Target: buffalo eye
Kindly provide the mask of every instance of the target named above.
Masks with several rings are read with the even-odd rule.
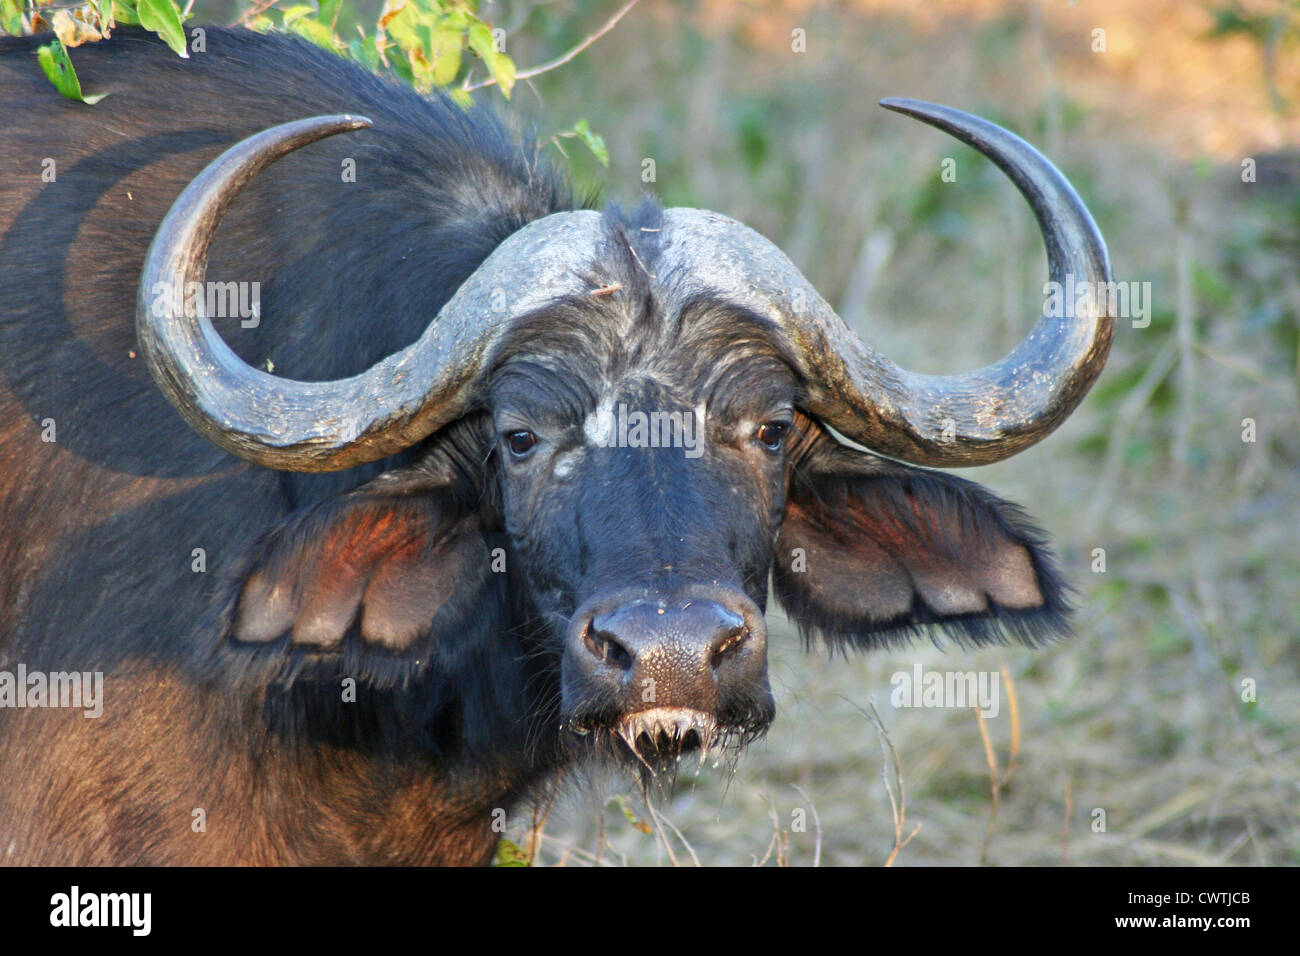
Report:
[[[755,439],[772,452],[779,450],[791,426],[787,423],[781,422],[768,422],[759,426],[755,434]]]
[[[508,433],[505,437],[506,444],[512,454],[518,458],[522,458],[530,452],[537,442],[537,436],[530,430],[518,430]]]

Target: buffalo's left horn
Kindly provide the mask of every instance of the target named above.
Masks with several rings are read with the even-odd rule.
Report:
[[[1035,212],[1045,241],[1053,282],[1102,292],[1072,314],[1042,315],[1022,344],[1000,362],[972,372],[945,376],[910,373],[871,350],[849,329],[780,250],[752,230],[722,215],[695,209],[669,209],[665,214],[659,275],[669,277],[681,296],[719,296],[771,320],[785,333],[808,387],[807,409],[849,437],[890,457],[930,466],[976,465],[1004,459],[1043,439],[1071,413],[1100,374],[1113,337],[1113,318],[1105,311],[1110,270],[1105,244],[1087,209],[1061,173],[1027,142],[994,124],[958,110],[917,101],[890,99],[881,104],[941,128],[991,158],[1012,180]]]
[[[484,362],[515,317],[561,297],[579,294],[587,288],[571,264],[593,260],[600,234],[600,214],[588,210],[555,214],[525,225],[495,249],[436,316],[419,340],[354,377],[330,382],[305,382],[277,377],[245,364],[222,340],[189,292],[204,282],[208,250],[219,221],[243,186],[278,158],[325,137],[371,125],[365,117],[334,115],[289,122],[247,138],[224,152],[187,186],[165,217],[145,258],[137,304],[137,335],[141,350],[160,389],[193,427],[223,449],[260,465],[292,471],[332,471],[372,461],[407,448],[466,411]],[[506,309],[498,315],[489,304],[505,301]]]

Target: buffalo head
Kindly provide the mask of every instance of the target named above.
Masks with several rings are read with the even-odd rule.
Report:
[[[140,344],[161,389],[194,427],[231,453],[267,467],[311,472],[348,468],[419,445],[415,459],[269,534],[241,569],[222,624],[236,644],[385,658],[388,675],[445,668],[491,691],[427,714],[431,736],[450,738],[506,714],[528,741],[590,742],[646,763],[760,734],[772,720],[764,620],[769,585],[805,634],[863,646],[937,624],[970,641],[1043,639],[1064,628],[1064,590],[1040,535],[1019,509],[966,481],[914,467],[980,464],[1005,458],[1043,438],[1069,415],[1095,380],[1109,350],[1113,323],[1100,307],[1040,318],[1026,339],[1000,363],[953,377],[903,371],[859,341],[778,248],[737,221],[695,208],[561,212],[528,223],[500,244],[410,346],[350,380],[289,381],[243,364],[186,296],[166,294],[203,281],[207,249],[221,216],[241,187],[275,159],[322,137],[368,124],[360,117],[333,116],[288,123],[242,141],[213,162],[179,198],[157,234],[144,268],[137,321]],[[1055,282],[1108,281],[1106,249],[1088,212],[1061,174],[1028,144],[990,123],[951,109],[909,101],[884,104],[937,126],[982,151],[1009,175],[1038,216]],[[428,692],[443,703],[457,692],[433,682]],[[469,630],[481,636],[469,647],[449,636]]]

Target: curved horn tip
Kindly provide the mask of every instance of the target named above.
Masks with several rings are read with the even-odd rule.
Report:
[[[285,140],[298,137],[298,142],[294,149],[333,135],[372,127],[374,122],[368,117],[361,114],[344,114],[318,115],[284,123],[264,130],[261,134],[269,139]]]
[[[919,107],[932,107],[936,105],[927,101],[904,97],[886,97],[878,101],[878,105],[889,110],[902,113],[909,113]]]
[[[312,126],[326,135],[338,132],[343,132],[373,127],[373,122],[369,117],[358,114],[348,114],[330,114],[313,117],[298,121],[303,124]],[[283,126],[293,125],[287,123]]]
[[[996,162],[998,158],[977,140],[982,141],[994,139],[1019,143],[1023,142],[1018,136],[982,117],[953,107],[918,99],[891,97],[878,101],[884,108],[934,127],[966,143]]]

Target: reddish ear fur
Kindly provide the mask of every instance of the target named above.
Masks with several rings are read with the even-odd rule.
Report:
[[[345,647],[419,657],[421,650],[432,651],[430,636],[441,627],[456,624],[474,613],[475,601],[482,601],[491,573],[491,550],[475,513],[461,513],[439,489],[385,478],[293,517],[262,540],[247,556],[226,606],[224,630],[227,646],[296,648],[319,653],[337,653]]]
[[[865,646],[912,636],[935,624],[959,640],[980,644],[1016,639],[1031,645],[1066,632],[1068,608],[1062,583],[1042,534],[1017,506],[999,499],[977,484],[943,474],[901,465],[824,441],[796,465],[774,562],[774,585],[778,600],[805,633]]]
[[[449,755],[470,748],[489,762],[519,744],[519,713],[528,698],[523,649],[509,626],[506,574],[494,572],[494,552],[506,539],[490,525],[496,512],[453,462],[458,449],[442,446],[441,452],[293,515],[248,549],[213,609],[216,641],[194,649],[200,674],[231,689],[259,689],[261,715],[267,727],[291,740],[306,736],[346,747],[406,747]]]
[[[426,633],[439,610],[467,580],[485,573],[491,560],[483,537],[466,533],[475,519],[471,515],[448,527],[437,526],[430,501],[382,499],[372,502],[350,503],[334,515],[319,543],[291,528],[280,531],[265,543],[262,556],[241,589],[230,637],[239,642],[261,643],[288,636],[292,644],[328,650],[336,647],[352,632],[364,642],[401,652]]]

